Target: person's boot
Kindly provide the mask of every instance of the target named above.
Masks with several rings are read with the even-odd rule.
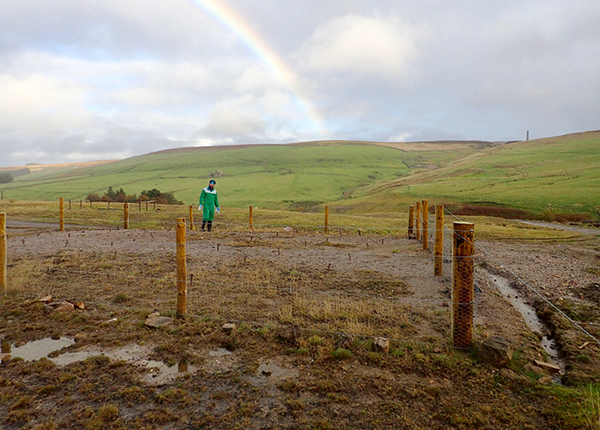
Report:
[[[212,221],[209,220],[207,223],[207,230],[210,232],[212,228]]]
[[[206,222],[204,219],[202,223],[201,231],[205,231]]]

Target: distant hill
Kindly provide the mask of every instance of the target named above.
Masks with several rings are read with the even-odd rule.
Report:
[[[381,182],[357,190],[351,195],[366,205],[384,199],[391,202],[409,202],[415,199],[428,198],[436,202],[458,202],[462,204],[503,208],[516,208],[536,214],[583,214],[590,218],[600,219],[600,130],[555,137],[510,143],[491,147],[454,160],[446,165],[434,170],[419,172],[410,176]]]
[[[177,198],[187,204],[196,204],[201,189],[206,186],[212,171],[221,170],[224,175],[216,180],[222,206],[241,207],[252,205],[274,209],[306,210],[323,203],[342,199],[357,188],[406,176],[421,168],[436,168],[480,150],[481,143],[447,142],[433,145],[403,144],[343,141],[322,141],[280,145],[250,145],[203,147],[170,149],[88,168],[64,169],[54,171],[44,170],[17,179],[3,188],[5,197],[26,200],[84,199],[91,192],[101,194],[110,186],[124,189],[129,194],[138,194],[143,190],[156,188],[165,192],[173,192]]]
[[[351,213],[405,211],[408,205],[416,200],[429,199],[431,204],[444,203],[452,205],[494,208],[508,216],[516,209],[531,215],[550,213],[582,214],[584,218],[600,218],[600,131],[594,131],[535,140],[506,143],[470,141],[421,142],[407,143],[340,141],[301,142],[296,144],[224,146],[170,149],[86,168],[51,170],[47,169],[17,178],[12,182],[1,187],[6,198],[25,200],[83,199],[91,192],[102,194],[109,186],[125,189],[128,195],[155,188],[172,193],[186,204],[196,204],[199,193],[214,172],[220,170],[223,176],[216,178],[222,207],[245,207],[252,205],[270,209],[315,210],[327,202],[334,210]]]

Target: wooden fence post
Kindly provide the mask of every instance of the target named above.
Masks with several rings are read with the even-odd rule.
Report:
[[[443,276],[443,261],[444,221],[444,209],[443,205],[436,205],[435,241],[434,248],[434,276]]]
[[[124,229],[129,229],[129,207],[128,202],[124,202]]]
[[[473,336],[473,319],[474,281],[473,274],[474,226],[472,223],[460,222],[454,222],[453,237],[453,274],[452,297],[452,334],[454,347],[459,348],[467,348],[471,347]]]
[[[415,221],[415,238],[418,240],[422,239],[421,238],[421,202],[416,202]]]
[[[64,231],[64,200],[61,196],[59,199],[59,231]]]
[[[194,223],[194,216],[193,207],[191,204],[189,207],[190,231],[194,231],[195,230]]]
[[[6,227],[6,213],[0,213],[0,286],[5,296],[7,293],[7,250]]]
[[[415,212],[415,207],[414,205],[410,205],[409,209],[408,230],[408,238],[413,240],[414,236],[414,232]]]
[[[423,232],[422,236],[423,242],[423,249],[428,251],[429,247],[428,241],[429,239],[428,227],[429,221],[428,216],[429,214],[428,201],[423,199],[422,203],[423,225]]]
[[[178,218],[176,221],[176,242],[177,280],[177,312],[176,310],[177,317],[182,318],[187,315],[187,279],[186,256],[186,240],[185,235],[186,227],[184,218]]]
[[[141,202],[142,201],[138,201],[138,211],[140,212],[142,211]]]
[[[71,204],[71,200],[68,201],[69,205],[69,209],[70,211],[72,207]]]
[[[83,200],[80,200],[80,209],[82,209],[83,204]]]
[[[252,230],[253,230],[253,207],[251,204],[249,207],[249,229]]]
[[[329,219],[329,206],[325,206],[325,212],[324,229],[324,233],[326,234],[328,233]]]

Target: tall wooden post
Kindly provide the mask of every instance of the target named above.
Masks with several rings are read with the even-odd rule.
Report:
[[[195,230],[194,223],[194,216],[193,207],[191,204],[189,207],[190,231],[194,231]]]
[[[59,199],[59,231],[64,231],[64,200],[61,196]]]
[[[414,233],[415,213],[415,207],[414,205],[410,205],[409,209],[408,230],[408,237],[409,239],[413,239],[415,237]]]
[[[253,230],[253,208],[251,204],[249,207],[249,229],[252,230]]]
[[[177,317],[182,318],[187,315],[187,278],[186,255],[186,239],[185,235],[186,227],[184,218],[178,218],[176,221],[176,242],[177,280]]]
[[[68,201],[69,205],[69,210],[73,209],[72,208],[71,200]]]
[[[6,227],[6,213],[0,213],[0,286],[5,296],[7,293],[7,250]]]
[[[415,237],[418,240],[422,239],[421,238],[421,202],[416,202],[415,224],[415,230],[416,228]]]
[[[444,209],[443,205],[436,205],[436,209],[435,216],[436,214],[435,233],[434,256],[434,276],[443,276],[443,265],[444,227]]]
[[[83,204],[83,200],[80,200],[80,209],[82,209]]]
[[[124,229],[129,229],[129,207],[128,202],[124,202]]]
[[[326,234],[328,233],[329,219],[329,206],[325,206],[325,212],[324,229],[324,233]]]
[[[452,314],[452,329],[453,343],[456,348],[470,348],[473,339],[474,279],[473,274],[474,226],[472,223],[460,222],[454,222],[453,227],[453,257]]]
[[[140,212],[142,211],[141,202],[142,201],[138,201],[138,211]]]
[[[428,217],[428,212],[429,210],[428,205],[428,201],[423,199],[422,203],[423,225],[423,232],[422,236],[423,244],[423,249],[428,251],[429,247],[428,240],[429,240],[428,227],[429,222]]]

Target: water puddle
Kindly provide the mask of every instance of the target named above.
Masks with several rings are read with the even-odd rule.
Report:
[[[256,375],[248,377],[249,382],[257,386],[263,385],[268,382],[272,384],[277,384],[288,379],[299,376],[297,369],[290,369],[282,367],[280,365],[272,363],[261,363],[258,368]]]
[[[565,366],[559,356],[555,341],[551,339],[546,335],[547,329],[543,322],[538,318],[534,308],[527,304],[524,299],[519,296],[519,292],[511,286],[509,279],[497,275],[489,274],[491,279],[497,287],[500,292],[513,306],[522,316],[528,328],[533,332],[539,335],[541,339],[541,345],[544,350],[556,365],[560,366],[561,370],[560,374],[564,373]]]
[[[197,367],[183,363],[169,367],[164,362],[149,360],[148,357],[152,351],[152,347],[133,344],[118,348],[102,349],[95,347],[73,352],[66,352],[50,358],[56,365],[60,367],[77,362],[83,361],[88,358],[96,356],[105,356],[114,361],[125,361],[146,371],[141,379],[149,384],[158,385],[170,382],[183,374],[192,374],[198,371]],[[51,354],[75,343],[74,339],[64,338],[56,339],[46,338],[40,340],[29,342],[19,347],[12,347],[10,343],[5,340],[1,340],[2,354],[10,354],[11,358],[19,357],[27,361],[33,361],[38,360]]]

